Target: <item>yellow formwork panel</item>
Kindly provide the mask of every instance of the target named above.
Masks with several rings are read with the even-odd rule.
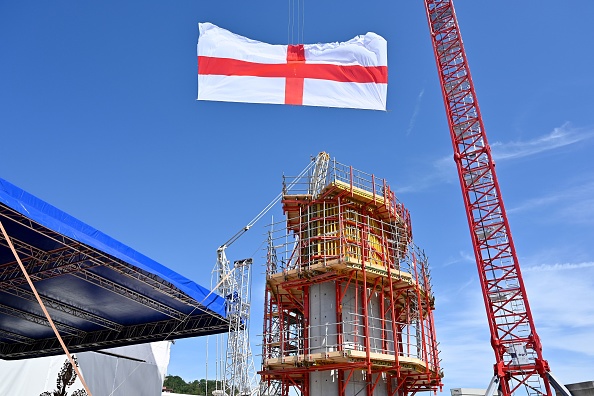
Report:
[[[283,205],[287,218],[287,226],[299,236],[301,265],[308,265],[318,261],[340,257],[354,259],[377,265],[391,265],[405,255],[408,243],[406,226],[391,207],[386,218],[386,207],[384,197],[365,190],[340,181],[335,181],[326,186],[322,194],[327,194],[323,202],[316,202],[311,195],[286,195],[283,200]],[[336,197],[342,191],[349,194],[341,200]]]
[[[329,184],[329,187],[336,187],[342,190],[347,191],[355,198],[357,198],[361,201],[367,203],[371,202],[375,202],[378,206],[385,205],[385,199],[383,195],[376,192],[375,197],[372,191],[365,190],[354,186],[352,186],[348,183],[336,180]]]
[[[368,215],[363,215],[356,209],[351,208],[339,210],[338,203],[313,204],[308,207],[306,212],[301,215],[298,228],[301,245],[301,256],[303,264],[311,264],[319,260],[338,257],[351,258],[375,265],[387,265],[395,260],[396,253],[389,240],[398,240],[398,233],[394,233],[394,225],[382,222]],[[406,244],[402,243],[401,249],[406,249]]]

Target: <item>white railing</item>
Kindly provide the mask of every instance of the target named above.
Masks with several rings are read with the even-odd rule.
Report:
[[[350,186],[351,190],[357,189],[365,192],[375,199],[381,200],[393,213],[398,215],[403,223],[407,225],[409,236],[411,233],[410,215],[408,211],[391,190],[386,180],[382,178],[378,178],[374,175],[355,169],[351,166],[340,163],[334,159],[328,162],[328,168],[325,173],[325,177],[322,181],[315,172],[315,167],[311,167],[309,171],[298,176],[283,176],[283,193],[293,195],[311,195],[312,190],[311,187],[313,183],[320,187],[316,188],[317,193],[323,191],[323,187],[327,186],[334,182],[340,182]]]

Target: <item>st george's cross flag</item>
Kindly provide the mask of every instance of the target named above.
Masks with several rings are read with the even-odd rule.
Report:
[[[297,45],[274,45],[253,40],[233,33],[209,23],[199,23],[198,56],[198,100],[279,104],[386,110],[387,82],[387,41],[375,33],[368,33],[345,42]]]

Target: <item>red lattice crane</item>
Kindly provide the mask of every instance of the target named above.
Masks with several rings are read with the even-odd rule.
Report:
[[[548,363],[543,357],[541,343],[536,331],[499,187],[494,164],[478,104],[452,0],[424,0],[454,152],[454,158],[458,172],[487,314],[496,360],[493,379],[487,391],[488,396],[498,387],[501,396],[510,396],[523,387],[530,396],[553,395],[553,387],[569,396],[567,389],[552,376]]]

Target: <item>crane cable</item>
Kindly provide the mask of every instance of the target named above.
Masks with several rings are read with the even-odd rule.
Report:
[[[285,193],[297,184],[311,169],[316,163],[316,161],[312,160],[309,165],[304,168],[298,176],[293,179],[288,185],[259,213],[244,227],[235,234],[228,240],[224,244],[219,247],[219,250],[223,250],[228,247],[238,239],[246,232],[280,201]]]
[[[288,0],[288,15],[287,38],[287,44],[291,45],[304,43],[304,4],[305,0]]]

